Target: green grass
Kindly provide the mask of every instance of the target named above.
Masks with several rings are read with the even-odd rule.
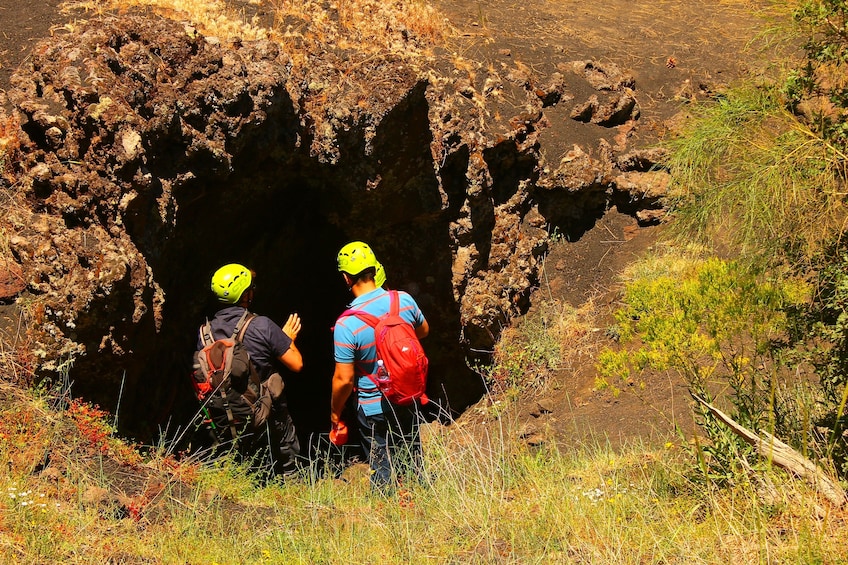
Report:
[[[773,263],[785,260],[804,263],[811,260],[843,229],[846,218],[841,203],[845,195],[843,153],[811,131],[786,110],[786,101],[778,83],[739,86],[725,93],[715,103],[692,108],[695,119],[669,145],[672,152],[668,165],[675,181],[671,202],[675,212],[674,231],[681,240],[701,242],[721,252],[753,260]]]
[[[0,477],[0,551],[10,563],[99,563],[115,561],[167,563],[528,563],[753,562],[838,562],[848,559],[848,549],[839,541],[847,532],[842,512],[820,513],[815,495],[783,475],[769,474],[722,491],[686,478],[692,463],[686,451],[672,444],[658,450],[638,444],[615,451],[601,444],[563,453],[552,445],[532,449],[513,440],[512,417],[504,416],[487,434],[481,429],[432,425],[424,431],[428,481],[410,486],[407,498],[385,497],[371,493],[366,472],[354,468],[341,479],[299,480],[260,488],[232,463],[203,469],[153,456],[141,464],[118,465],[119,473],[99,473],[122,460],[115,453],[88,450],[84,434],[70,451],[56,445],[57,433],[65,442],[88,427],[69,424],[67,413],[53,413],[42,401],[6,393],[0,465],[13,471]],[[26,445],[54,447],[53,471],[33,474],[19,457]],[[147,477],[138,493],[127,492],[131,477]],[[8,441],[24,440],[32,432],[39,438],[11,451]],[[121,509],[146,499],[136,514]]]

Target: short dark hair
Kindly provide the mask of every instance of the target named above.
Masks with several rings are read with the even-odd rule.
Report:
[[[353,282],[354,283],[361,281],[363,282],[374,281],[376,274],[376,267],[368,267],[359,273],[355,275],[350,275]]]

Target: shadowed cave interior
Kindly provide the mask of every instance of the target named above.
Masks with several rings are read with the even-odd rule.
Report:
[[[341,158],[334,164],[320,163],[293,145],[291,115],[272,116],[260,127],[241,136],[229,171],[222,171],[214,160],[193,169],[191,177],[173,191],[177,201],[172,228],[162,223],[157,202],[162,190],[151,190],[135,199],[127,213],[127,230],[149,263],[165,297],[161,327],[157,332],[149,311],[137,325],[127,322],[113,331],[132,347],[119,356],[104,352],[83,356],[70,371],[74,393],[115,412],[120,432],[144,441],[180,438],[198,407],[188,378],[199,325],[218,308],[209,290],[210,275],[221,265],[236,261],[256,270],[257,294],[251,310],[283,324],[289,313],[298,312],[304,325],[297,342],[304,359],[304,370],[295,376],[284,371],[289,407],[304,446],[312,435],[329,430],[330,383],[333,370],[331,326],[352,298],[335,266],[338,249],[351,240],[367,240],[387,270],[387,287],[406,290],[415,296],[432,328],[423,344],[431,361],[429,393],[455,416],[485,392],[481,378],[469,368],[461,339],[459,308],[452,295],[449,223],[464,196],[464,186],[455,180],[448,204],[443,206],[430,155],[430,135],[422,89],[416,90],[383,119],[370,154],[364,154],[362,131],[350,130],[346,139],[339,139]],[[87,313],[101,317],[104,310],[131,311],[131,297],[115,290]],[[147,150],[155,177],[171,177],[167,146]],[[76,336],[90,351],[97,351],[101,332]],[[380,179],[377,189],[363,190],[373,178]],[[83,320],[77,327],[91,327]]]

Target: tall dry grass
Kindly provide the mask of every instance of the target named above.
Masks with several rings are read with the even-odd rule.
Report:
[[[487,428],[430,424],[425,428],[425,480],[407,486],[403,496],[372,493],[366,473],[356,466],[340,477],[304,478],[261,487],[228,459],[205,468],[163,457],[154,449],[141,462],[111,436],[101,434],[109,425],[98,419],[97,408],[78,405],[57,413],[46,400],[3,388],[0,415],[0,465],[11,471],[0,477],[0,551],[9,563],[59,563],[147,562],[162,563],[363,563],[614,563],[843,562],[848,556],[843,540],[848,530],[845,511],[825,507],[805,486],[777,473],[741,482],[730,489],[720,490],[687,479],[688,454],[673,444],[657,450],[635,444],[616,452],[602,444],[565,452],[552,445],[531,448],[516,439],[516,420],[507,412]]]
[[[753,260],[777,261],[786,260],[808,263],[844,229],[846,217],[842,201],[845,196],[844,156],[840,150],[812,132],[787,111],[779,84],[741,86],[723,95],[716,103],[691,109],[695,118],[679,137],[669,142],[672,153],[669,166],[675,180],[673,200],[676,211],[674,230],[684,239],[693,239]]]
[[[316,44],[331,44],[341,50],[354,49],[360,52],[373,53],[382,51],[409,54],[440,42],[449,28],[448,22],[432,5],[422,0],[396,0],[387,2],[378,0],[337,0],[330,2],[311,0],[252,0],[246,4],[222,0],[69,0],[63,4],[63,9],[71,13],[90,14],[120,13],[132,8],[146,8],[165,16],[189,22],[204,34],[223,38],[238,37],[245,40],[271,39],[287,47],[294,59],[298,52]]]

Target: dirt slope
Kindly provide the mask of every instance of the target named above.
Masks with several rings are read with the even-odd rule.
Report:
[[[641,115],[634,129],[620,127],[608,133],[611,142],[634,148],[649,147],[668,134],[690,101],[703,100],[732,81],[747,74],[750,58],[757,56],[756,32],[764,23],[753,15],[758,2],[709,0],[677,1],[609,0],[602,2],[528,0],[524,2],[496,0],[472,4],[450,0],[437,2],[459,31],[453,39],[455,50],[468,58],[482,60],[493,66],[521,63],[543,75],[556,72],[556,62],[565,59],[589,59],[615,63],[633,74]],[[515,406],[521,435],[529,444],[554,439],[564,445],[642,441],[663,442],[676,435],[676,426],[686,432],[695,429],[685,384],[666,375],[657,375],[642,393],[626,389],[619,395],[595,389],[594,354],[608,342],[604,329],[616,304],[619,272],[653,245],[662,228],[656,227],[640,228],[634,218],[612,210],[578,241],[557,243],[546,260],[542,285],[534,298],[534,306],[553,300],[581,309],[593,329],[569,351],[560,369],[540,392],[525,395]],[[547,108],[553,126],[542,134],[548,147],[559,147],[563,154],[580,129],[572,126],[564,108]],[[492,399],[485,399],[464,418],[483,422],[498,410],[491,409]]]
[[[42,2],[26,3],[4,2],[0,7],[0,92],[6,89],[11,75],[14,69],[28,54],[37,41],[50,35],[51,28],[55,25],[61,25],[67,18],[58,11],[60,1],[56,0],[46,0]]]

